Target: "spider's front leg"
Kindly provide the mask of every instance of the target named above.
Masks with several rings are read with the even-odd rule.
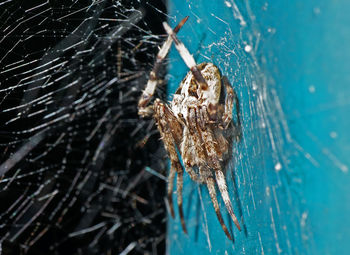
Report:
[[[153,107],[148,105],[153,96],[155,90],[158,83],[158,73],[161,66],[162,62],[168,53],[169,50],[173,41],[172,37],[169,35],[167,39],[162,46],[159,51],[156,58],[156,61],[151,72],[150,71],[150,76],[145,89],[142,94],[139,100],[138,105],[138,114],[142,117],[151,116],[153,113]],[[177,33],[188,19],[188,15],[185,18],[181,20],[179,24],[174,28],[174,33]]]
[[[174,219],[174,215],[175,217],[173,206],[172,196],[174,185],[175,172],[177,175],[177,201],[181,223],[183,229],[186,234],[187,232],[184,217],[182,205],[183,201],[182,193],[183,187],[183,169],[180,162],[177,154],[176,147],[180,143],[183,133],[181,124],[174,115],[167,105],[158,99],[156,99],[154,103],[154,116],[165,147],[169,155],[171,163],[170,171],[168,179],[168,186],[167,195],[169,203],[170,209],[171,214]]]

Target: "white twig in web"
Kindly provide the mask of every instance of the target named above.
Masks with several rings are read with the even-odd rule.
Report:
[[[133,242],[129,244],[120,254],[121,255],[126,255],[128,254],[136,247],[137,243],[138,242]]]
[[[101,228],[105,226],[106,224],[106,222],[102,222],[100,223],[95,225],[91,227],[87,228],[74,232],[70,233],[69,236],[70,237],[74,237],[86,234]]]
[[[3,163],[0,166],[0,177],[2,176],[11,169],[20,161],[26,156],[30,153],[30,151],[36,147],[42,140],[45,136],[44,133],[39,133],[39,134],[33,137],[27,142],[16,152]]]

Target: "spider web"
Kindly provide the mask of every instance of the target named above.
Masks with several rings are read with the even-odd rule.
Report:
[[[279,87],[265,63],[275,57],[267,44],[277,34],[275,27],[260,26],[258,21],[270,7],[268,2],[240,1],[222,1],[223,8],[218,11],[211,9],[203,10],[202,1],[188,1],[172,6],[168,15],[164,1],[137,0],[61,1],[37,0],[33,1],[5,0],[0,3],[0,144],[1,151],[0,176],[0,254],[7,254],[151,254],[164,254],[166,238],[169,250],[184,251],[195,249],[199,252],[208,252],[226,254],[251,252],[258,254],[298,253],[298,249],[314,239],[308,224],[308,210],[302,211],[304,201],[300,192],[304,179],[301,168],[290,163],[305,161],[314,168],[319,168],[324,159],[311,154],[292,137],[281,104]],[[208,61],[218,65],[222,73],[228,76],[238,94],[242,111],[242,141],[234,146],[234,160],[227,170],[227,176],[231,199],[241,223],[249,226],[239,235],[234,235],[235,243],[228,242],[216,220],[207,191],[201,186],[194,184],[185,173],[184,197],[190,202],[184,206],[187,225],[195,227],[195,242],[183,234],[177,218],[168,222],[169,236],[165,238],[166,220],[169,214],[165,206],[166,173],[167,163],[163,147],[153,121],[138,119],[136,106],[140,92],[144,87],[158,50],[165,37],[161,22],[167,19],[173,26],[187,14],[191,17],[178,35],[199,62]],[[174,91],[188,70],[174,50],[164,64],[170,64],[170,74],[163,80],[169,80],[170,92]],[[326,160],[329,167],[335,167],[344,174],[349,168],[325,147],[319,152]],[[155,97],[165,98],[164,82],[162,80]],[[271,236],[258,231],[258,227],[271,231]],[[317,144],[318,138],[304,130]],[[295,208],[285,214],[282,208]],[[309,86],[310,93],[315,92],[315,86]],[[195,24],[200,24],[204,32],[199,30]],[[205,1],[209,5],[216,1]]]
[[[164,253],[165,227],[164,191],[165,187],[163,150],[159,150],[159,138],[152,121],[141,121],[137,115],[137,100],[146,81],[159,45],[164,39],[161,29],[161,22],[167,18],[165,4],[161,1],[26,1],[8,0],[0,3],[0,21],[1,27],[0,50],[1,160],[0,171],[1,177],[0,242],[2,254],[69,254],[86,253],[91,254],[114,253],[127,254],[132,251],[136,253]],[[164,95],[164,88],[157,91]]]

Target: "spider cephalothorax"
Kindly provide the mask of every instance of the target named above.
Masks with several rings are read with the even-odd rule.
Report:
[[[212,202],[219,221],[228,238],[232,239],[222,217],[216,195],[216,185],[217,185],[229,214],[239,230],[241,229],[237,219],[233,211],[227,188],[225,177],[222,169],[225,161],[231,156],[230,143],[238,133],[238,129],[240,125],[239,108],[237,97],[226,76],[222,76],[219,69],[213,63],[202,63],[198,65],[181,41],[176,37],[176,33],[186,21],[186,16],[173,31],[167,23],[162,23],[169,36],[157,55],[157,61],[151,73],[150,78],[139,102],[139,113],[141,117],[153,115],[155,119],[163,141],[170,158],[171,164],[168,187],[168,197],[171,213],[174,218],[172,197],[175,175],[177,173],[177,200],[181,222],[184,231],[187,232],[182,209],[183,167],[193,180],[207,185]],[[157,82],[157,73],[160,63],[165,57],[173,41],[182,58],[190,70],[179,86],[173,97],[170,105],[157,98],[153,105],[147,106],[153,95]],[[236,102],[237,124],[232,119],[234,104]],[[177,149],[181,155],[184,165],[182,166],[178,157]]]

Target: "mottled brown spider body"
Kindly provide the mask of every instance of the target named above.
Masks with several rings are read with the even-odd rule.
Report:
[[[189,71],[181,83],[179,87],[175,93],[173,99],[171,103],[172,108],[176,113],[181,115],[181,113],[186,112],[185,109],[192,105],[200,105],[207,108],[211,105],[218,105],[220,97],[221,87],[221,75],[219,70],[216,66],[211,63],[202,63],[196,66],[199,71],[205,80],[208,87],[204,90],[202,90],[192,72],[193,71]]]
[[[194,182],[206,184],[216,213],[219,221],[228,238],[232,239],[222,217],[216,195],[216,186],[218,187],[228,212],[239,230],[240,226],[232,208],[223,171],[224,163],[231,154],[230,148],[232,139],[237,133],[239,125],[239,107],[237,97],[226,76],[222,76],[218,67],[211,63],[196,64],[192,56],[175,35],[187,18],[185,18],[173,31],[165,22],[163,24],[169,36],[157,56],[157,63],[164,59],[173,40],[181,56],[190,70],[181,83],[169,105],[157,98],[153,105],[147,106],[154,92],[156,84],[156,72],[152,71],[149,81],[139,101],[139,115],[144,116],[154,116],[165,147],[169,155],[171,164],[168,187],[168,197],[171,215],[174,216],[172,197],[175,176],[177,173],[177,202],[183,231],[187,233],[182,206],[183,173],[184,168]],[[236,102],[237,124],[232,120],[233,108]],[[181,156],[184,166],[179,161],[177,150]]]

